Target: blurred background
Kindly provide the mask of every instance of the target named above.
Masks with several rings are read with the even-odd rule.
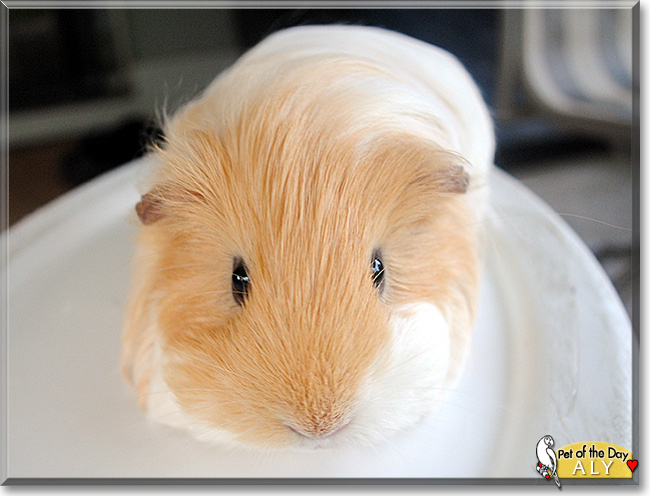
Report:
[[[170,112],[193,97],[244,51],[275,30],[298,24],[340,23],[374,25],[396,30],[447,49],[462,61],[479,84],[495,118],[497,133],[497,165],[520,179],[558,211],[591,248],[612,279],[629,312],[638,289],[638,204],[638,141],[632,144],[638,130],[633,126],[633,104],[640,88],[633,76],[633,15],[630,9],[593,10],[443,9],[245,10],[153,9],[9,10],[9,84],[10,128],[9,219],[11,225],[61,194],[144,153],[147,143],[160,137],[155,115],[163,110]]]

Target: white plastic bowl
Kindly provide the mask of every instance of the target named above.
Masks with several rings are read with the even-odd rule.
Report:
[[[10,478],[359,478],[537,478],[535,447],[542,435],[553,435],[557,448],[577,441],[606,441],[632,449],[632,332],[628,317],[608,278],[587,248],[555,213],[516,181],[497,169],[491,179],[492,197],[486,225],[485,270],[477,325],[467,366],[455,390],[447,392],[439,408],[417,426],[372,449],[365,448],[260,454],[201,443],[182,432],[150,424],[136,405],[135,396],[122,380],[118,368],[122,316],[129,283],[129,267],[137,224],[133,208],[139,197],[136,187],[144,159],[103,176],[49,204],[8,231],[8,346],[7,465]]]

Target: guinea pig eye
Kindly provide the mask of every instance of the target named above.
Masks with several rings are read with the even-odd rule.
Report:
[[[250,280],[244,263],[240,260],[235,260],[232,276],[232,290],[233,296],[237,304],[243,305],[245,298],[248,294],[250,285]]]
[[[384,265],[380,258],[378,253],[374,253],[371,265],[372,280],[374,285],[379,291],[383,291],[383,284],[385,273]]]

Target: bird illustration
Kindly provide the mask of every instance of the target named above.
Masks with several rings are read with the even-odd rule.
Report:
[[[559,489],[561,486],[557,473],[557,460],[556,455],[552,447],[554,444],[554,439],[549,435],[542,437],[537,444],[536,451],[538,462],[537,471],[548,480],[552,475]]]

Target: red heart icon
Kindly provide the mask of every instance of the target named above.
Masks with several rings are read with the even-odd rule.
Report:
[[[635,470],[638,464],[638,461],[636,460],[630,460],[626,462],[628,466],[632,472]]]

